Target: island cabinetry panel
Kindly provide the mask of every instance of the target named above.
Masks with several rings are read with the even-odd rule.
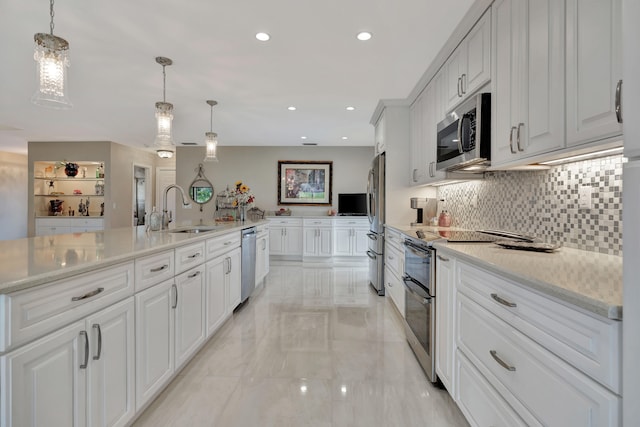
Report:
[[[163,281],[172,278],[175,274],[175,263],[174,250],[171,250],[135,259],[135,272],[136,276],[135,285],[136,292],[138,292]]]
[[[134,291],[134,272],[133,261],[79,275],[34,288],[9,294],[0,295],[3,318],[6,323],[0,336],[0,351],[5,351],[42,336],[98,310],[132,295]]]
[[[125,300],[0,357],[0,364],[3,373],[1,396],[1,407],[2,425],[10,426],[33,425],[71,425],[124,426],[134,417],[134,393],[133,296]]]
[[[175,307],[175,353],[176,369],[180,368],[197,350],[204,342],[206,338],[205,317],[205,283],[206,271],[204,265],[200,265],[175,277],[176,294]]]

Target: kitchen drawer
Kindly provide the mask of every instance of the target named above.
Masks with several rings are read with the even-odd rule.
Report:
[[[268,235],[269,231],[269,224],[261,224],[256,227],[256,229],[258,236],[259,237],[263,235]]]
[[[139,258],[135,260],[135,290],[138,292],[173,277],[175,273],[174,254],[174,250],[169,250],[161,253]]]
[[[459,278],[458,289],[467,296],[558,356],[620,395],[621,388],[621,322],[595,317],[524,288],[517,284],[506,280],[464,263],[458,263]],[[516,305],[511,307],[505,304]]]
[[[462,352],[457,351],[456,360],[457,395],[455,399],[460,409],[472,427],[483,427],[487,426],[500,427],[526,427],[527,425],[467,359]]]
[[[358,227],[369,228],[369,223],[367,217],[360,217],[356,218],[352,217],[341,217],[333,219],[333,225],[337,227]]]
[[[302,218],[290,218],[292,217],[287,218],[281,217],[272,217],[268,219],[270,223],[270,224],[274,225],[283,226],[302,226],[303,221]]]
[[[312,219],[303,219],[303,226],[306,227],[332,227],[332,219],[324,219],[314,218]]]
[[[208,261],[224,253],[241,245],[241,232],[237,231],[213,237],[206,241],[206,260]]]
[[[205,260],[205,241],[195,243],[180,247],[175,249],[176,274],[181,273],[197,265],[202,264]]]
[[[398,251],[403,251],[403,243],[404,239],[400,233],[390,229],[386,228],[385,231],[385,242],[390,245],[394,246]]]
[[[70,225],[74,227],[88,227],[103,228],[103,218],[78,217],[74,217],[75,219],[71,219]]]
[[[399,312],[404,319],[405,316],[406,307],[405,300],[405,290],[403,281],[391,270],[387,267],[385,268],[384,277],[385,294],[390,297]]]
[[[618,426],[620,421],[621,398],[605,388],[554,355],[491,313],[462,294],[458,293],[457,315],[458,319],[458,347],[525,421],[529,425],[577,427]]]
[[[74,220],[70,217],[59,217],[61,216],[56,217],[54,216],[49,218],[36,218],[36,226],[51,227],[56,227],[56,226],[60,227],[64,226],[67,227],[74,225]]]
[[[0,341],[0,352],[40,337],[52,331],[134,294],[134,263],[130,262],[75,276],[48,284],[2,296],[2,303],[0,307],[2,314],[0,318],[4,324]]]
[[[391,244],[387,243],[385,246],[385,266],[392,270],[398,277],[402,277],[404,273],[403,268],[404,256],[404,252],[401,252],[398,248]]]

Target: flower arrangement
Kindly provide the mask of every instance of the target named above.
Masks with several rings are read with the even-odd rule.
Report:
[[[252,207],[255,201],[255,196],[250,192],[250,188],[241,181],[236,181],[235,186],[235,195],[234,206],[247,207]]]

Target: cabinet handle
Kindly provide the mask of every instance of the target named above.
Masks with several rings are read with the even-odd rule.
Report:
[[[232,242],[230,241],[226,241],[228,242],[224,242],[223,245],[226,246],[232,244]]]
[[[437,258],[442,261],[445,262],[449,262],[449,259],[442,256],[441,255],[437,255]]]
[[[412,180],[413,182],[417,182],[416,173],[417,173],[417,169],[413,169],[412,174]]]
[[[435,164],[435,162],[430,162],[429,165],[429,175],[430,177],[434,177],[435,175],[433,168]]]
[[[510,146],[510,150],[512,154],[516,154],[518,152],[514,149],[513,142],[513,133],[515,129],[516,131],[516,127],[512,126],[510,130],[509,142]]]
[[[615,109],[617,121],[619,123],[623,123],[621,100],[622,93],[621,95],[622,85],[623,80],[619,80],[616,86],[615,101]]]
[[[80,331],[80,336],[82,337],[83,336],[85,340],[85,346],[84,344],[85,349],[84,354],[84,363],[80,364],[79,368],[82,369],[86,369],[88,364],[89,352],[89,341],[88,336],[86,331]]]
[[[513,308],[517,307],[517,304],[506,300],[500,297],[495,293],[492,293],[491,296],[495,301],[499,303],[508,307]]]
[[[188,256],[188,258],[193,259],[199,257],[201,255],[198,251],[198,253],[196,253],[192,255]]]
[[[497,351],[493,350],[490,350],[490,354],[497,363],[505,369],[512,372],[517,370],[514,366],[511,366],[504,361],[497,355]]]
[[[465,84],[466,78],[466,73],[463,73],[461,77],[461,91],[463,95],[466,94]]]
[[[172,293],[173,291],[175,296],[174,303],[172,306],[172,309],[176,309],[178,304],[178,291],[177,286],[178,285],[174,284],[172,286]]]
[[[194,278],[200,275],[202,273],[199,271],[197,271],[189,275],[188,276],[189,279]]]
[[[524,124],[525,123],[519,123],[517,127],[517,143],[518,151],[524,151],[524,150],[521,146],[521,133],[520,131],[522,126],[523,128]]]
[[[102,337],[101,328],[99,324],[93,324],[92,326],[94,330],[97,330],[98,338],[97,351],[97,355],[93,355],[93,360],[99,360],[101,356],[102,341]]]
[[[72,297],[71,300],[73,302],[83,300],[89,298],[90,298],[104,291],[104,287],[100,287],[92,291],[87,293],[81,296],[77,297]]]
[[[157,272],[164,270],[170,266],[166,264],[165,264],[160,267],[150,269],[150,272],[154,273]]]
[[[457,91],[458,97],[462,97],[461,88],[461,79],[459,76],[457,84]]]

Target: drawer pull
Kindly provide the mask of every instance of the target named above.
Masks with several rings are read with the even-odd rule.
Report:
[[[437,258],[442,261],[445,262],[449,262],[449,259],[442,256],[441,255],[437,255]]]
[[[201,255],[198,251],[198,253],[196,253],[192,255],[188,256],[188,258],[193,259],[199,257]]]
[[[501,304],[511,308],[517,307],[517,304],[515,303],[510,302],[500,297],[495,293],[492,293],[491,296],[494,300]]]
[[[228,242],[225,242],[222,244],[226,246],[232,244],[232,241],[226,241]]]
[[[490,350],[490,354],[497,363],[505,369],[512,372],[517,370],[514,366],[509,365],[505,362],[497,355],[497,351],[494,350]]]
[[[150,272],[154,273],[157,272],[164,270],[170,266],[166,264],[159,267],[150,269]]]
[[[85,299],[90,298],[104,291],[104,287],[100,287],[92,291],[87,293],[81,296],[77,297],[72,297],[71,300],[72,302],[79,301]]]
[[[189,279],[194,278],[200,275],[202,273],[199,271],[197,271],[189,275],[188,276]]]

